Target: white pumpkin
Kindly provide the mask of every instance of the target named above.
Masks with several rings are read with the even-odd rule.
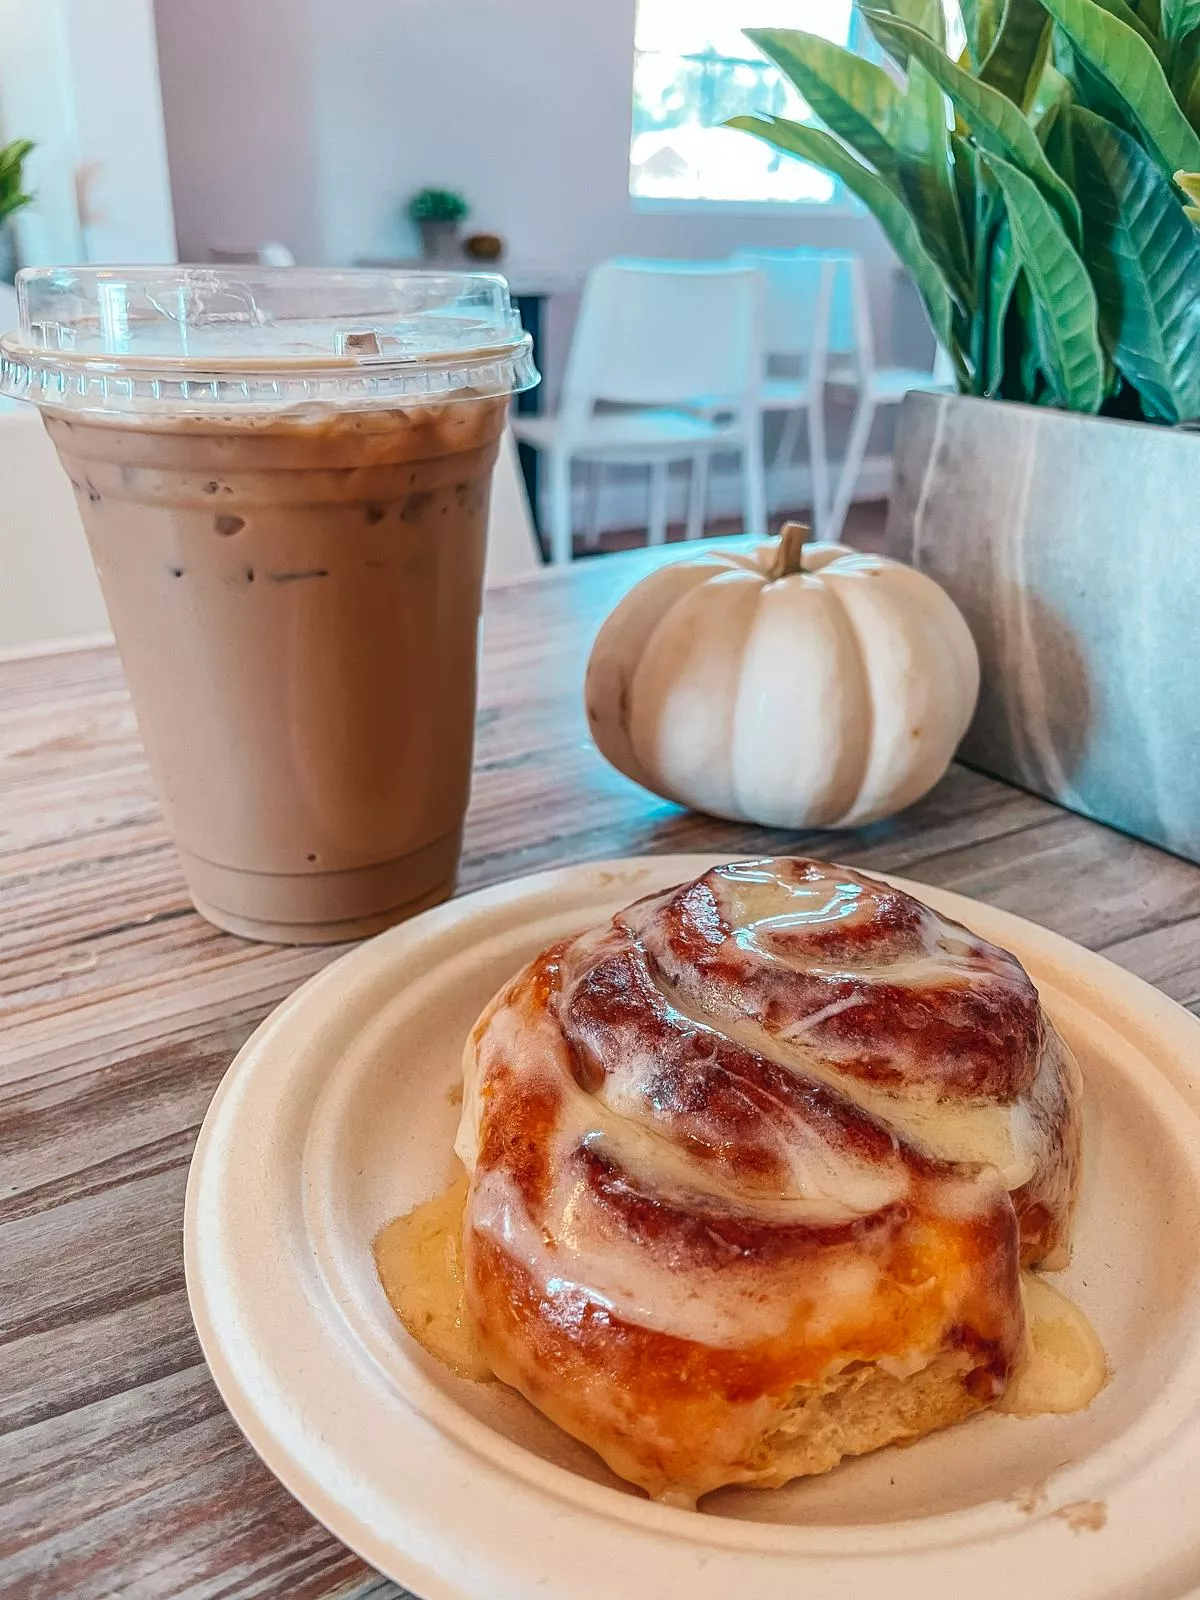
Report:
[[[929,577],[903,564],[833,544],[805,544],[806,528],[788,523],[781,538],[738,554],[714,550],[656,570],[629,593],[605,622],[592,651],[586,682],[587,717],[597,746],[615,767],[654,793],[717,816],[786,828],[856,825],[897,812],[927,792],[943,774],[973,714],[979,683],[978,655],[966,623],[946,593]]]

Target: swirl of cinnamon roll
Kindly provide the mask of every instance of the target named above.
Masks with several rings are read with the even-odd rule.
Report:
[[[553,945],[516,976],[484,1011],[468,1042],[459,1152],[471,1175],[464,1234],[468,1302],[482,1349],[497,1375],[651,1496],[686,1503],[725,1483],[774,1485],[957,1420],[1001,1397],[1021,1352],[1024,1328],[1018,1268],[1065,1261],[1080,1162],[1079,1072],[1018,961],[902,892],[858,872],[805,859],[783,858],[719,866],[692,883],[636,903],[599,928]]]

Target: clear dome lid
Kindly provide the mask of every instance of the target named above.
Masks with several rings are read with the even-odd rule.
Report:
[[[20,329],[0,339],[0,392],[52,409],[114,413],[204,413],[214,409],[289,409],[312,404],[353,408],[447,401],[527,390],[539,381],[530,346],[504,279],[498,274],[254,267],[155,266],[34,268],[17,274]]]

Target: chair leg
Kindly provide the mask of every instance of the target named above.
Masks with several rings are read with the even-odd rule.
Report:
[[[824,387],[811,398],[808,414],[809,429],[811,492],[811,518],[814,536],[824,540],[831,510],[830,503],[829,470],[827,449]]]
[[[571,489],[571,461],[569,455],[561,451],[553,451],[549,453],[548,470],[548,481],[550,505],[550,556],[552,564],[567,564],[573,559],[573,539]]]
[[[784,416],[784,422],[771,464],[773,468],[788,468],[793,464],[796,447],[800,436],[801,428],[806,419],[806,407],[798,406],[787,411]]]
[[[777,467],[781,465],[785,471],[793,467],[796,447],[802,430],[807,424],[811,456],[813,435],[813,418],[807,406],[799,406],[786,413],[780,440],[780,447],[775,454],[772,466]],[[810,515],[810,521],[814,532],[818,532],[818,518],[814,507]],[[784,510],[791,510],[791,501],[785,501]],[[786,454],[783,447],[786,443]]]
[[[654,461],[650,467],[648,515],[648,543],[653,546],[665,544],[667,532],[667,520],[668,464],[664,461]]]
[[[868,396],[862,394],[853,419],[839,480],[838,488],[825,536],[831,542],[839,542],[858,481],[875,412],[875,402]]]
[[[701,451],[692,457],[688,489],[686,536],[688,540],[703,539],[706,523],[709,453]]]
[[[602,484],[603,464],[600,460],[593,460],[587,463],[587,472],[585,488],[585,516],[583,534],[585,547],[589,550],[593,551],[599,548],[600,539],[599,530],[599,514],[600,492]]]
[[[744,532],[760,538],[767,535],[767,507],[761,414],[749,428],[743,443],[741,453]]]

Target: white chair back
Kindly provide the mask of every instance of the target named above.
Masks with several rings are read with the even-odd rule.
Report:
[[[752,267],[728,263],[613,260],[593,268],[586,282],[564,378],[561,412],[565,422],[587,418],[597,401],[646,406],[680,406],[703,397],[742,411],[751,401],[760,381],[762,361],[762,278]]]
[[[834,354],[854,353],[857,343],[851,272],[855,258],[847,253],[817,250],[740,250],[732,260],[756,268],[764,278],[764,341],[768,357],[808,361],[823,349]]]
[[[842,339],[854,336],[848,316],[850,297],[846,280],[839,282],[837,268],[847,257],[824,250],[740,250],[733,259],[741,266],[752,267],[763,276],[763,340],[769,357],[809,358],[824,326],[832,339],[832,312],[837,301]]]

